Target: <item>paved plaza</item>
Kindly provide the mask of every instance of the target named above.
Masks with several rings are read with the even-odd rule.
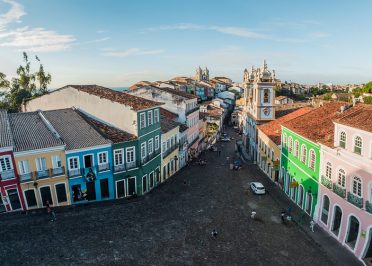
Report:
[[[144,197],[131,200],[123,200],[57,209],[57,222],[49,222],[47,215],[43,212],[4,215],[0,216],[0,265],[79,265],[84,264],[107,265],[351,265],[342,258],[352,256],[336,243],[333,249],[340,253],[339,257],[326,253],[319,243],[314,242],[310,234],[296,224],[284,225],[280,219],[280,211],[289,205],[275,197],[281,193],[276,186],[271,184],[254,165],[245,165],[240,171],[230,171],[226,160],[227,156],[234,158],[234,142],[223,144],[221,157],[215,152],[208,151],[203,155],[207,161],[206,167],[193,164],[182,170],[169,180]],[[265,181],[269,194],[262,196],[254,196],[248,189],[248,182],[257,181]],[[257,212],[257,219],[253,220],[249,217],[253,209]],[[218,237],[211,237],[212,229],[218,230]],[[314,234],[325,234],[318,229]]]

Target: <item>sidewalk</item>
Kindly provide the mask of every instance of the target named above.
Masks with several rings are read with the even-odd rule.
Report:
[[[310,227],[310,222],[311,218],[307,214],[303,215],[304,211],[296,204],[292,200],[288,198],[282,190],[276,185],[256,166],[249,166],[251,171],[257,172],[257,176],[262,177],[261,180],[265,187],[268,195],[268,196],[272,197],[286,212],[290,206],[291,208],[291,214],[293,221],[298,227],[302,231],[317,245],[323,248],[323,251],[334,261],[339,263],[336,265],[343,265],[347,266],[354,265],[363,265],[363,263],[359,260],[345,247],[341,245],[338,241],[317,225],[314,226],[314,232],[311,232]]]

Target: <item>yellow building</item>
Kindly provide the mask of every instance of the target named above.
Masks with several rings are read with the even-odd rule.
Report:
[[[41,112],[31,112],[27,113],[21,113],[9,114],[9,119],[14,141],[14,155],[17,169],[20,177],[21,187],[25,200],[27,209],[41,208],[45,206],[47,199],[51,206],[61,206],[70,204],[70,196],[67,176],[65,171],[66,167],[65,152],[64,154],[65,145],[58,134],[44,117]]]
[[[162,115],[161,118],[161,132],[162,130],[161,141],[162,144],[161,149],[162,153],[161,170],[161,177],[162,182],[163,182],[170,177],[179,170],[178,162],[179,158],[179,133],[180,123],[174,121]]]
[[[277,182],[279,181],[279,170],[281,154],[281,125],[285,122],[310,112],[314,108],[308,107],[304,107],[270,122],[264,124],[257,127],[258,131],[258,139],[257,160],[257,164],[261,169],[272,181]]]

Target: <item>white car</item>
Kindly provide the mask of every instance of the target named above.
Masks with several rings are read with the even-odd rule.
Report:
[[[251,184],[250,182],[250,187],[252,191],[254,194],[258,194],[261,195],[266,193],[265,188],[262,184],[263,183],[257,182],[252,182]]]

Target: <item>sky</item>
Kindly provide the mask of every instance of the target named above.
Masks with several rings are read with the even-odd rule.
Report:
[[[261,66],[266,58],[269,69],[275,69],[277,79],[309,84],[320,82],[340,84],[345,83],[362,83],[372,80],[372,1],[355,0],[300,1],[280,0],[252,1],[246,0],[210,1],[124,0],[13,0],[0,0],[0,71],[11,77],[15,75],[16,68],[22,61],[22,52],[26,51],[32,59],[37,55],[43,63],[46,70],[52,74],[51,88],[57,88],[69,84],[97,84],[110,87],[129,86],[141,80],[167,80],[177,76],[193,76],[198,66],[209,68],[211,76],[227,76],[238,82],[242,81],[244,68]],[[33,62],[33,66],[37,68],[37,62]]]

